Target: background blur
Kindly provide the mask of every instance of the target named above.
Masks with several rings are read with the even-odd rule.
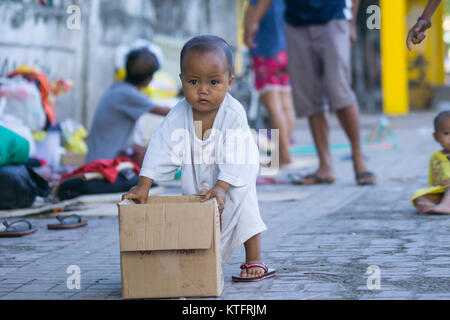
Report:
[[[1,0],[0,8],[0,76],[4,76],[22,64],[39,66],[50,79],[67,78],[74,81],[74,87],[70,92],[57,98],[57,120],[72,118],[89,128],[99,98],[114,80],[114,61],[115,51],[120,44],[129,43],[139,38],[150,40],[161,46],[164,56],[163,70],[169,74],[178,82],[178,59],[180,47],[191,36],[210,33],[224,37],[237,51],[237,73],[244,71],[245,65],[241,65],[246,52],[240,37],[242,33],[241,25],[245,0],[96,0],[89,1],[77,0]],[[362,0],[358,17],[358,41],[353,50],[354,87],[362,110],[366,112],[383,112],[383,92],[389,101],[389,95],[402,96],[401,81],[392,80],[396,85],[383,84],[383,73],[390,79],[406,74],[408,89],[407,97],[394,104],[394,112],[384,109],[387,114],[407,114],[408,110],[436,108],[445,108],[450,97],[445,86],[450,70],[450,1],[440,8],[433,20],[433,27],[426,41],[409,54],[403,44],[407,29],[413,24],[426,3],[426,0],[399,0],[394,1]],[[381,17],[386,16],[384,23],[390,34],[400,29],[400,46],[390,46],[383,51],[380,28],[368,29],[368,19],[377,17],[367,10],[374,5],[381,7]],[[71,5],[79,6],[81,22],[79,30],[67,28],[67,21],[71,14],[67,9]],[[383,70],[383,58],[394,63],[386,64],[387,68],[393,65],[404,70]],[[392,19],[389,11],[395,9],[397,13]]]

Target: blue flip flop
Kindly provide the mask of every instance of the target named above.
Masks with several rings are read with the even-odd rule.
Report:
[[[1,223],[7,228],[5,230],[0,232],[0,237],[20,237],[22,236],[31,234],[37,231],[37,227],[33,226],[28,220],[21,219],[23,220],[17,220],[10,223],[5,220]]]
[[[76,214],[72,214],[74,215],[65,216],[57,215],[56,218],[59,222],[58,224],[48,224],[47,227],[50,230],[61,230],[72,229],[86,226],[88,224],[87,220],[83,219],[78,215]]]

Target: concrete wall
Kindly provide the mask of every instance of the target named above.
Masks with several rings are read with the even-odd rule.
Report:
[[[75,81],[75,87],[70,93],[58,98],[57,118],[61,120],[70,117],[83,123],[89,127],[98,102],[102,94],[113,83],[115,50],[120,43],[133,41],[138,38],[155,39],[160,43],[165,51],[165,69],[173,74],[177,74],[178,56],[177,48],[189,37],[199,34],[215,34],[223,37],[233,45],[236,43],[236,0],[53,0],[53,7],[42,6],[37,0],[0,0],[0,76],[3,76],[22,63],[38,65],[48,73],[50,79],[61,77],[67,77]],[[69,29],[67,23],[73,13],[66,10],[71,5],[79,5],[81,22],[79,30]]]

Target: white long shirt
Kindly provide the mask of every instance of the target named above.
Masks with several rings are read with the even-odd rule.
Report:
[[[266,227],[260,216],[256,190],[256,180],[259,170],[259,152],[247,122],[245,110],[240,103],[229,94],[227,94],[216,115],[210,135],[206,140],[200,140],[195,134],[192,108],[184,98],[171,111],[153,134],[143,162],[140,175],[159,181],[173,180],[177,170],[180,166],[182,173],[181,177],[182,191],[183,195],[201,194],[213,188],[218,179],[231,185],[226,197],[225,207],[222,216],[222,232],[221,237],[223,262],[227,261],[236,248],[255,235],[265,231]]]

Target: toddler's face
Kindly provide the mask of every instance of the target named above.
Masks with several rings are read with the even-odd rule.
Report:
[[[215,51],[203,52],[192,50],[187,52],[183,59],[183,69],[180,77],[186,100],[196,111],[203,112],[209,112],[218,109],[225,97],[226,93],[230,91],[234,77],[229,74],[227,60],[224,54]]]
[[[445,151],[450,152],[450,117],[445,117],[447,118],[444,118],[439,121],[437,130],[434,134],[434,137],[437,142],[439,142]]]

